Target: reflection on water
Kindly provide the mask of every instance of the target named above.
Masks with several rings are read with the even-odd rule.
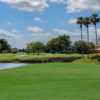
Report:
[[[18,67],[25,65],[26,64],[20,63],[0,63],[0,69],[5,69]]]

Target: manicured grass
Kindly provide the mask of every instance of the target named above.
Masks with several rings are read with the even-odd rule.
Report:
[[[26,65],[26,67],[22,67],[13,69],[1,70],[0,73],[0,100],[100,100],[100,67],[99,65],[91,64],[75,64],[57,63],[49,63],[47,64],[40,64]]]

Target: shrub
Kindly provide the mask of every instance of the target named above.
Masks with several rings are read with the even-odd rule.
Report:
[[[100,63],[100,55],[97,59]]]
[[[100,58],[100,56],[98,55],[94,55],[96,56],[92,56],[91,59],[96,59]]]
[[[82,58],[80,57],[50,57],[52,58],[48,58],[48,62],[74,62],[72,61]]]
[[[96,56],[92,56],[91,59],[95,59],[100,62],[100,55],[94,55]]]

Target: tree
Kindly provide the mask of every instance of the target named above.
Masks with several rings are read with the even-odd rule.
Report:
[[[92,14],[92,16],[90,16],[90,20],[91,22],[94,26],[95,30],[96,42],[96,48],[98,46],[98,42],[97,33],[97,23],[99,23],[100,21],[100,17],[99,19],[97,14]]]
[[[44,51],[45,45],[43,43],[39,42],[32,42],[28,44],[27,47],[28,52],[33,53],[38,53],[39,56],[39,53]]]
[[[11,53],[15,54],[20,51],[16,48],[12,48],[11,51]]]
[[[89,17],[85,17],[83,20],[83,23],[84,25],[87,29],[87,41],[89,44],[89,29],[90,21]]]
[[[82,53],[81,52],[85,54],[92,53],[96,52],[95,51],[95,45],[94,44],[90,42],[88,46],[88,43],[84,41],[79,41],[81,40],[77,41],[76,41],[73,46],[74,47],[76,52],[78,53]]]
[[[86,17],[83,19],[83,23],[85,27],[87,28],[87,43],[89,47],[89,25],[90,25],[90,18],[89,17]],[[88,52],[90,52],[88,51]],[[88,56],[89,57],[89,55]],[[88,54],[89,54],[89,53]]]
[[[81,38],[81,42],[83,38],[82,32],[83,24],[83,17],[79,17],[77,20],[77,24],[80,26]]]
[[[61,35],[61,36],[54,38],[49,41],[48,40],[47,47],[49,52],[54,53],[63,53],[67,51],[70,46],[71,43],[70,38],[70,37],[65,35]]]
[[[8,43],[5,39],[0,39],[0,53],[7,52],[9,52],[11,49],[10,45]]]

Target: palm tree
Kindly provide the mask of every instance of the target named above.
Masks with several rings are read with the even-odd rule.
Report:
[[[97,23],[99,23],[100,21],[100,19],[99,19],[97,14],[92,14],[92,16],[90,18],[91,23],[94,25],[96,38],[96,48],[98,46],[98,42],[97,33]]]
[[[87,29],[87,36],[88,48],[89,46],[89,31],[90,19],[89,17],[85,17],[83,20],[83,23],[84,25]],[[89,55],[88,56],[89,58]]]
[[[82,32],[83,24],[83,17],[79,17],[77,20],[77,24],[80,26],[81,38],[81,42],[83,38]]]
[[[89,31],[90,19],[89,17],[85,17],[83,20],[83,23],[84,25],[87,29],[87,39],[89,45]]]

